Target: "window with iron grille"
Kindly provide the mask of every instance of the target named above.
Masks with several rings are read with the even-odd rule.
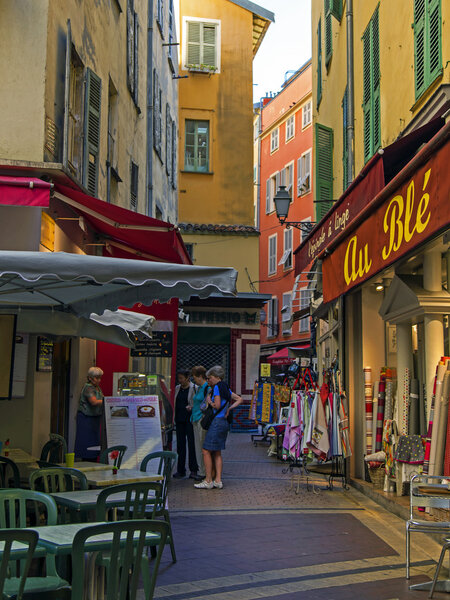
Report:
[[[131,165],[130,188],[130,208],[133,210],[137,210],[138,196],[138,176],[139,168],[137,164],[131,161]]]
[[[208,369],[216,365],[221,365],[225,372],[225,380],[229,382],[230,357],[229,346],[220,344],[189,344],[179,343],[177,347],[177,369],[190,369],[195,365],[201,365]]]

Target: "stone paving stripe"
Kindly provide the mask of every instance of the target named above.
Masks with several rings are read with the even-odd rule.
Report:
[[[351,571],[342,573],[320,574],[315,577],[304,578],[291,581],[268,582],[268,585],[258,585],[258,582],[251,582],[247,588],[239,587],[233,590],[223,591],[214,586],[215,593],[211,593],[211,588],[203,592],[193,589],[195,585],[188,583],[184,585],[184,594],[164,594],[164,587],[158,589],[154,600],[171,597],[175,600],[196,600],[203,597],[213,600],[257,600],[258,598],[279,597],[285,594],[289,594],[333,587],[341,587],[370,582],[384,581],[398,579],[398,569],[404,565],[397,565],[390,569],[374,568],[360,570],[356,572]],[[422,561],[428,563],[434,561]]]
[[[280,514],[289,513],[291,514],[308,512],[317,513],[328,513],[332,514],[338,511],[343,512],[365,511],[366,509],[362,507],[348,507],[344,508],[340,507],[336,507],[316,508],[312,507],[298,508],[288,508],[278,507],[270,508],[249,508],[231,509],[225,508],[221,509],[215,508],[209,510],[204,508],[191,509],[187,512],[186,509],[171,509],[169,513],[179,516],[184,516],[192,514],[200,515],[225,514],[251,514],[255,513],[260,514]]]
[[[355,582],[352,578],[364,573],[379,571],[385,571],[386,565],[392,570],[405,568],[405,561],[400,557],[385,557],[380,557],[358,560],[319,564],[308,566],[249,573],[241,575],[228,576],[176,584],[163,585],[157,589],[157,598],[166,598],[170,597],[174,600],[187,600],[191,593],[196,593],[198,597],[217,589],[238,588],[243,592],[243,586],[260,586],[269,584],[270,587],[299,582],[310,579],[332,578],[342,576],[349,578],[347,584]],[[426,566],[435,563],[431,559],[412,563],[413,567]]]

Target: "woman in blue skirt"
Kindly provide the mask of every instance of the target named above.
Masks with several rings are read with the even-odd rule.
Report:
[[[242,398],[236,394],[232,393],[227,384],[223,381],[224,377],[224,369],[220,366],[215,366],[208,370],[206,374],[208,383],[211,389],[211,394],[207,396],[206,400],[209,405],[213,406],[215,414],[210,426],[206,433],[202,451],[205,467],[206,477],[203,481],[193,486],[199,489],[204,489],[223,488],[223,484],[221,479],[223,463],[221,452],[225,448],[225,444],[229,428],[227,418],[229,411],[235,408],[242,403]],[[215,469],[215,479],[212,479],[213,465]]]
[[[95,460],[100,452],[87,449],[94,446],[100,446],[100,437],[101,423],[103,412],[103,395],[100,385],[101,379],[103,375],[103,371],[97,367],[91,367],[88,371],[86,382],[81,390],[77,415],[77,424],[75,446],[74,450],[75,456],[87,460]]]

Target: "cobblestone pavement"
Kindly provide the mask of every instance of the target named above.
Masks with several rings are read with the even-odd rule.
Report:
[[[172,564],[169,549],[165,550],[159,573],[155,600],[249,600],[267,598],[274,600],[395,600],[427,598],[428,592],[410,591],[409,584],[427,581],[432,577],[440,546],[420,533],[412,536],[412,578],[410,582],[405,581],[405,522],[380,507],[354,489],[343,490],[340,483],[336,483],[332,491],[326,489],[324,476],[315,475],[307,492],[305,481],[301,481],[297,495],[297,481],[291,482],[290,473],[283,473],[285,464],[267,456],[267,446],[254,447],[248,434],[234,434],[229,436],[224,457],[223,490],[194,490],[192,479],[172,480],[169,493],[169,504],[178,561]],[[435,599],[447,597],[436,592]]]

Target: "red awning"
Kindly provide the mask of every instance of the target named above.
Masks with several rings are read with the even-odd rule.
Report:
[[[0,176],[0,205],[30,206],[45,207],[49,206],[50,191],[53,185],[40,179],[32,177],[18,177]]]
[[[179,231],[176,225],[152,218],[141,214],[103,201],[62,185],[56,184],[53,198],[69,206],[74,213],[83,218],[87,225],[98,234],[100,243],[105,242],[105,250],[103,254],[119,258],[135,258],[140,257],[144,259],[181,264],[192,264]],[[77,227],[84,225],[77,223]]]
[[[267,357],[268,362],[273,365],[286,365],[292,363],[293,359],[288,356],[288,351],[290,350],[286,347],[272,354]]]

